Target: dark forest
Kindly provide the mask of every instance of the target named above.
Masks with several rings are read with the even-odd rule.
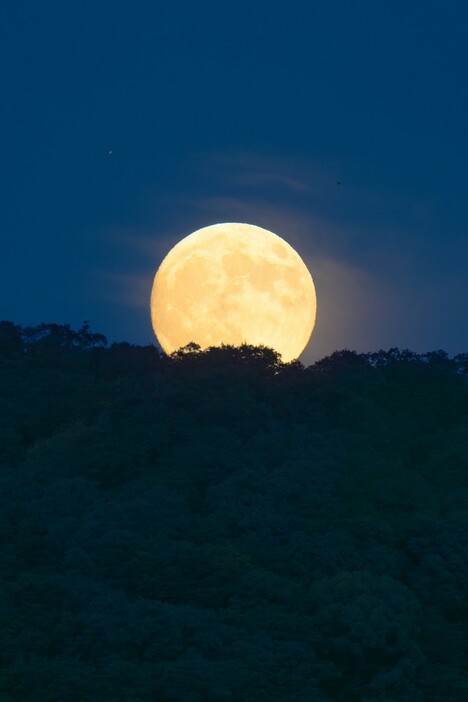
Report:
[[[110,345],[86,323],[76,332],[67,325],[43,324],[28,329],[6,322],[0,323],[0,573],[0,702],[467,702],[468,690],[466,625],[468,617],[468,353],[450,359],[443,351],[422,354],[396,349],[365,354],[342,350],[306,368],[298,362],[283,364],[275,351],[260,346],[224,347],[202,351],[192,344],[167,358],[155,348],[120,343]]]

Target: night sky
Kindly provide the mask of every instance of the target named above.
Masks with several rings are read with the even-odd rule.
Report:
[[[0,10],[1,94],[0,317],[24,325],[54,322],[80,326],[84,319],[111,341],[154,343],[148,304],[153,274],[172,244],[199,227],[223,221],[244,221],[270,229],[294,246],[307,263],[317,286],[318,315],[315,333],[301,360],[310,362],[343,347],[363,352],[397,346],[421,352],[441,348],[452,354],[468,351],[468,196],[468,5],[465,0],[333,0],[305,2],[113,2],[13,1]]]

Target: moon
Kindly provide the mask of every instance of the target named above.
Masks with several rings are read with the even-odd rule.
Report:
[[[297,252],[283,239],[272,232],[254,225],[242,223],[222,223],[204,227],[185,237],[171,249],[157,270],[152,288],[150,304],[153,329],[162,349],[169,354],[193,341],[203,349],[224,344],[238,346],[243,344],[268,346],[280,353],[284,362],[298,358],[310,339],[315,324],[316,312],[316,292],[310,272]]]

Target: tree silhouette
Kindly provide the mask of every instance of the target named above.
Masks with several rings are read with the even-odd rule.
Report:
[[[396,349],[365,354],[342,350],[305,369],[299,362],[284,364],[274,349],[248,346],[201,349],[192,343],[167,358],[151,346],[109,344],[86,323],[76,332],[67,325],[45,324],[24,329],[10,322],[0,322],[0,686],[2,701],[55,702],[178,702],[343,702],[460,702],[467,698],[466,643],[468,572],[467,512],[468,408],[467,353],[451,359],[442,351],[422,354]]]

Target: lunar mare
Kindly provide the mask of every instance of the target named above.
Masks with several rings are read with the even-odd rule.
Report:
[[[316,308],[316,294],[311,274],[297,252],[284,240],[272,232],[250,224],[227,223],[211,225],[198,230],[184,238],[169,251],[156,273],[151,293],[151,314],[153,329],[162,348],[168,354],[191,342],[197,343],[203,349],[224,344],[238,346],[244,343],[272,347],[282,355],[282,360],[286,362],[298,357],[308,342],[315,324]]]

